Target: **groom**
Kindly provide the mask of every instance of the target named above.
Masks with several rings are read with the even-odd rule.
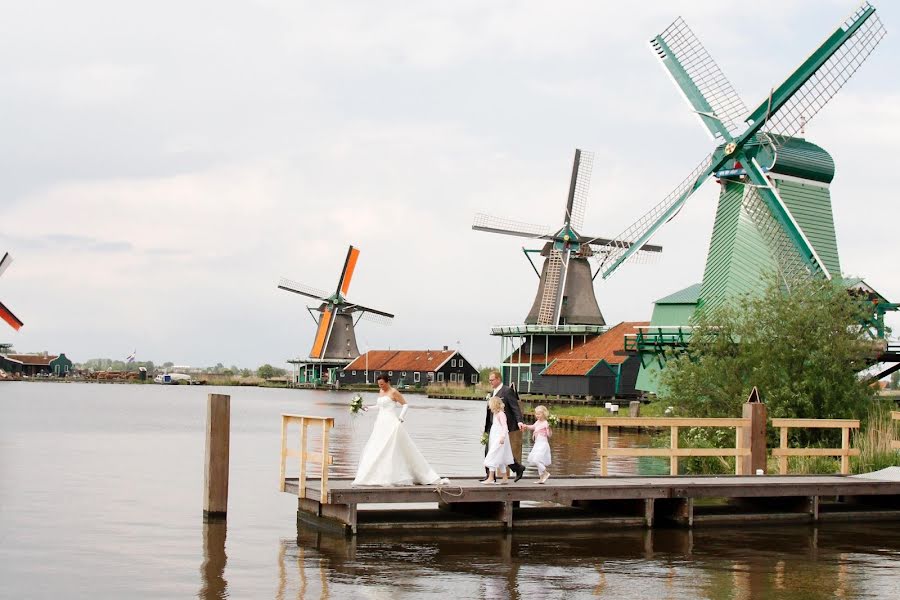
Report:
[[[521,458],[523,435],[521,429],[523,425],[523,417],[520,408],[517,395],[515,391],[502,383],[499,371],[492,371],[489,376],[489,382],[492,388],[492,396],[497,396],[502,400],[508,428],[508,442],[511,448],[514,462],[509,467],[516,475],[514,481],[518,481],[522,478],[525,468],[520,462]],[[487,406],[484,432],[489,433],[491,428],[493,415]],[[486,475],[490,469],[485,468]],[[485,453],[488,451],[486,446]]]

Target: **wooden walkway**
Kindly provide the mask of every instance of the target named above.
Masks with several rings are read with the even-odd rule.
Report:
[[[727,524],[795,521],[804,522],[864,519],[900,519],[900,481],[838,476],[592,477],[551,478],[544,486],[529,478],[505,485],[486,485],[473,478],[455,478],[446,486],[354,487],[349,479],[329,479],[323,503],[320,480],[308,478],[305,498],[298,498],[298,521],[328,528],[336,527],[350,534],[367,531],[405,531],[417,529],[489,529],[633,526],[650,527],[675,524],[690,527],[701,524]],[[284,492],[298,494],[298,478],[286,478]],[[371,509],[360,505],[379,505]]]

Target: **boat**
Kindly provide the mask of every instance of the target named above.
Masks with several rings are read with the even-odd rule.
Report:
[[[178,373],[166,373],[157,375],[154,379],[154,382],[160,384],[178,384],[183,381],[191,384],[191,376],[189,375]]]

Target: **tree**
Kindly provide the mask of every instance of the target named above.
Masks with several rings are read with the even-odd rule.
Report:
[[[268,364],[264,364],[258,368],[257,372],[257,376],[264,379],[269,379],[273,377],[280,377],[286,375],[286,370],[274,367]]]
[[[818,418],[863,418],[874,392],[857,374],[871,363],[878,350],[861,325],[866,312],[865,304],[852,296],[838,283],[821,280],[796,281],[789,294],[775,281],[770,282],[761,296],[746,296],[733,305],[698,314],[686,352],[670,355],[660,381],[661,397],[677,408],[680,414],[695,417],[740,416],[742,405],[753,386],[758,386],[771,417]],[[814,441],[820,431],[813,430],[808,441]]]
[[[896,371],[891,374],[890,381],[890,389],[897,390],[900,386],[900,371]]]

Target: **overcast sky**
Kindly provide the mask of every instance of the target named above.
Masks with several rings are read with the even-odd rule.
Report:
[[[357,328],[360,349],[457,347],[476,364],[497,364],[500,343],[489,335],[491,325],[523,322],[538,282],[521,251],[523,239],[471,231],[473,216],[479,211],[549,225],[561,222],[574,148],[596,153],[584,230],[612,237],[664,197],[713,147],[646,43],[679,15],[692,27],[749,107],[753,107],[828,35],[856,4],[849,1],[762,1],[730,8],[720,2],[308,2],[269,0],[250,2],[44,2],[2,2],[0,26],[0,249],[14,252],[15,261],[0,280],[0,299],[26,323],[18,333],[1,324],[0,337],[22,351],[64,352],[76,362],[95,357],[123,358],[136,348],[138,359],[200,366],[218,363],[252,367],[308,355],[315,327],[300,297],[276,289],[280,276],[327,290],[334,289],[349,243],[361,249],[350,298],[398,315],[390,327],[364,322]],[[864,278],[890,299],[900,299],[897,259],[898,200],[893,176],[900,166],[900,5],[877,3],[889,35],[851,81],[807,127],[807,137],[833,154],[837,170],[832,192],[842,270]],[[653,300],[701,280],[718,190],[709,182],[653,240],[666,248],[654,265],[626,265],[610,279],[595,283],[598,300],[608,323],[649,319]]]

